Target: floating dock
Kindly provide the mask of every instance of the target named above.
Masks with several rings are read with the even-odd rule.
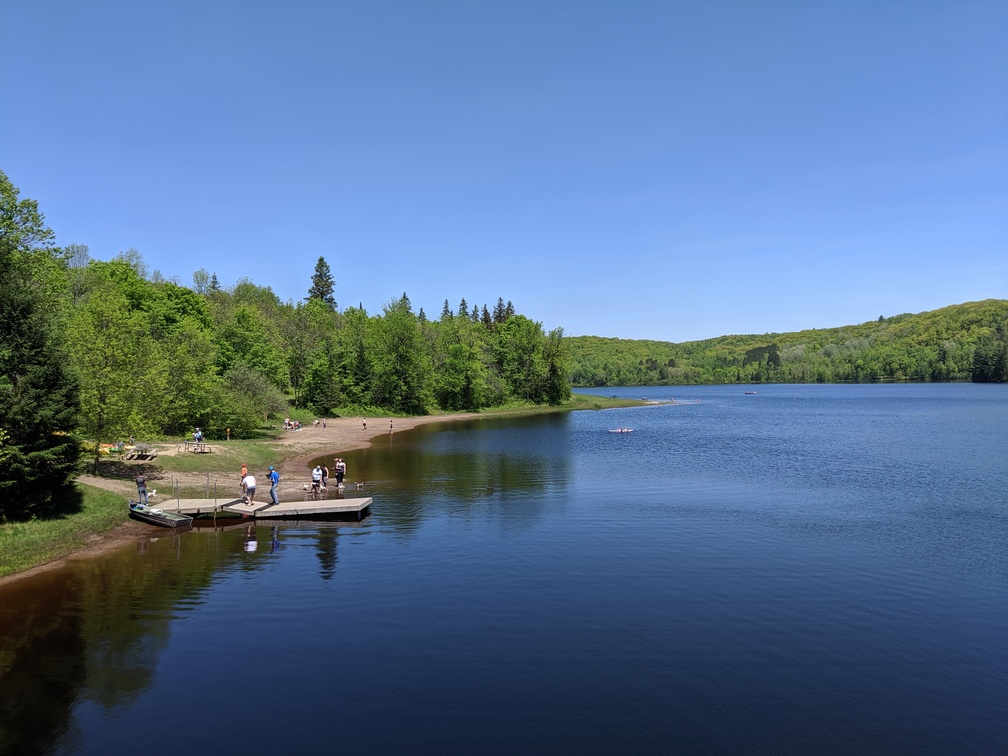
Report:
[[[373,497],[366,497],[289,501],[284,501],[276,505],[271,504],[267,495],[266,500],[245,504],[240,498],[230,499],[179,499],[151,500],[149,504],[167,512],[173,512],[198,517],[210,516],[223,512],[261,519],[309,519],[316,518],[349,517],[360,520],[369,515]]]

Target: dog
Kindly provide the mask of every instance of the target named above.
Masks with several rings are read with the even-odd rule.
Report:
[[[303,486],[302,490],[306,492],[310,491],[311,489],[311,484],[309,483],[304,483]]]
[[[148,492],[148,498],[152,498],[156,496],[157,492],[156,489],[152,489],[152,490]]]
[[[363,491],[364,489],[364,482],[360,481],[359,480],[356,484],[356,490],[359,491]]]

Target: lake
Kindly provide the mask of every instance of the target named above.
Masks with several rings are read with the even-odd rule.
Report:
[[[594,393],[682,403],[425,426],[379,439],[370,450],[346,453],[349,482],[365,480],[374,513],[362,523],[239,524],[160,537],[0,588],[0,751],[13,753],[214,752],[484,753],[869,752],[1004,753],[1008,742],[1008,386],[936,385],[760,385],[749,395],[739,386],[605,389]]]

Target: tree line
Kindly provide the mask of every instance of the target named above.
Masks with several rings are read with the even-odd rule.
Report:
[[[447,300],[437,321],[414,309],[405,292],[372,315],[360,307],[338,308],[329,264],[320,256],[303,301],[283,301],[270,289],[245,278],[225,289],[213,272],[198,270],[190,287],[149,271],[138,251],[130,250],[109,261],[92,259],[85,244],[58,247],[34,201],[22,198],[4,173],[0,174],[0,326],[0,518],[43,513],[61,494],[77,469],[81,442],[97,460],[100,444],[132,437],[183,436],[199,426],[208,438],[249,437],[267,420],[289,414],[294,406],[321,416],[474,410],[513,403],[558,404],[570,397],[569,356],[561,328],[549,332],[500,298],[493,308],[472,306],[463,298],[454,311]]]
[[[883,317],[860,325],[777,334],[724,336],[712,339],[680,343],[605,338],[586,336],[569,338],[571,350],[571,377],[574,386],[663,385],[747,383],[870,382],[899,381],[928,382],[958,381],[1001,382],[1008,380],[1008,300],[990,300],[955,305],[928,312]]]

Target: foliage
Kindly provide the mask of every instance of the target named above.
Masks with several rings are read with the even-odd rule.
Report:
[[[336,303],[333,292],[335,284],[330,267],[321,255],[316,264],[314,272],[311,279],[312,283],[308,295],[307,299],[316,299],[321,301],[332,309],[336,309]]]
[[[905,314],[857,325],[780,334],[732,336],[679,344],[655,341],[608,339],[587,336],[570,338],[573,384],[577,386],[660,385],[777,382],[781,383],[836,382],[1005,380],[1006,328],[1008,321],[1008,300],[987,300],[956,305],[915,315]]]
[[[50,514],[73,506],[72,497],[67,496],[68,485],[76,470],[79,452],[77,441],[73,436],[78,400],[78,385],[68,367],[59,327],[69,306],[70,288],[62,284],[63,262],[49,245],[53,237],[34,201],[18,199],[18,191],[0,170],[0,306],[0,457],[4,462],[0,478],[0,521]],[[61,292],[67,304],[60,304]]]

